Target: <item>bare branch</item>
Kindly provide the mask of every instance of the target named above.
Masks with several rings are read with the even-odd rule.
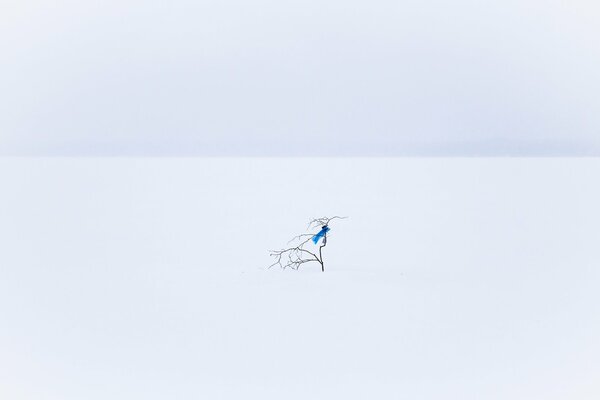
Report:
[[[316,227],[325,226],[329,224],[329,222],[335,219],[344,219],[348,218],[347,216],[343,217],[339,216],[335,216],[331,217],[327,217],[315,218],[310,221],[308,225],[307,229],[310,229],[312,227]]]
[[[293,237],[288,243],[289,244],[295,241],[299,241],[295,246],[278,250],[271,250],[269,255],[275,258],[275,262],[267,268],[271,268],[277,265],[283,269],[289,268],[298,270],[301,265],[310,262],[318,262],[321,266],[322,271],[324,271],[324,264],[322,252],[322,248],[326,246],[327,242],[327,230],[322,235],[323,239],[321,244],[318,249],[318,255],[314,252],[305,249],[304,246],[309,245],[311,241],[323,228],[327,227],[332,220],[337,219],[344,219],[348,217],[333,216],[335,217],[324,217],[312,219],[307,226],[307,230],[319,228],[319,231],[301,234]]]

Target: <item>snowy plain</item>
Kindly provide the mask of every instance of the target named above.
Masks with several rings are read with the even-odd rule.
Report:
[[[72,400],[126,399],[599,399],[600,387],[600,159],[536,158],[287,158],[0,158],[0,399]],[[326,272],[320,272],[318,264],[306,264],[300,271],[269,269],[269,250],[283,247],[292,236],[303,232],[310,217],[344,215],[350,218],[333,223],[325,253]]]

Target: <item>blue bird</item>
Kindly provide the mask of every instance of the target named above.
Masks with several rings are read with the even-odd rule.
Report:
[[[326,225],[324,225],[320,231],[315,235],[312,238],[312,242],[313,240],[314,244],[317,244],[320,239],[325,236],[325,234],[331,229]]]

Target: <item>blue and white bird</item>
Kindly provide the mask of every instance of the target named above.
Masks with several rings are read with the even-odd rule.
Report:
[[[317,244],[319,240],[325,236],[325,234],[331,229],[326,225],[324,225],[320,231],[315,235],[312,238],[312,242],[313,240],[314,244]]]

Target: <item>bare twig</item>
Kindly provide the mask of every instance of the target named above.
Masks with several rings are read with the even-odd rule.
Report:
[[[275,258],[275,262],[268,267],[269,268],[277,265],[283,269],[289,268],[298,270],[301,265],[310,262],[318,262],[321,266],[322,271],[324,272],[324,262],[322,252],[322,248],[326,246],[327,242],[327,232],[324,233],[322,243],[319,247],[318,255],[314,252],[310,251],[305,248],[319,231],[328,226],[331,221],[335,219],[344,219],[348,217],[333,216],[335,217],[324,217],[312,219],[309,223],[307,229],[314,229],[318,228],[319,230],[315,232],[301,234],[294,237],[287,244],[298,241],[298,245],[280,250],[274,250],[270,251],[270,255]]]

